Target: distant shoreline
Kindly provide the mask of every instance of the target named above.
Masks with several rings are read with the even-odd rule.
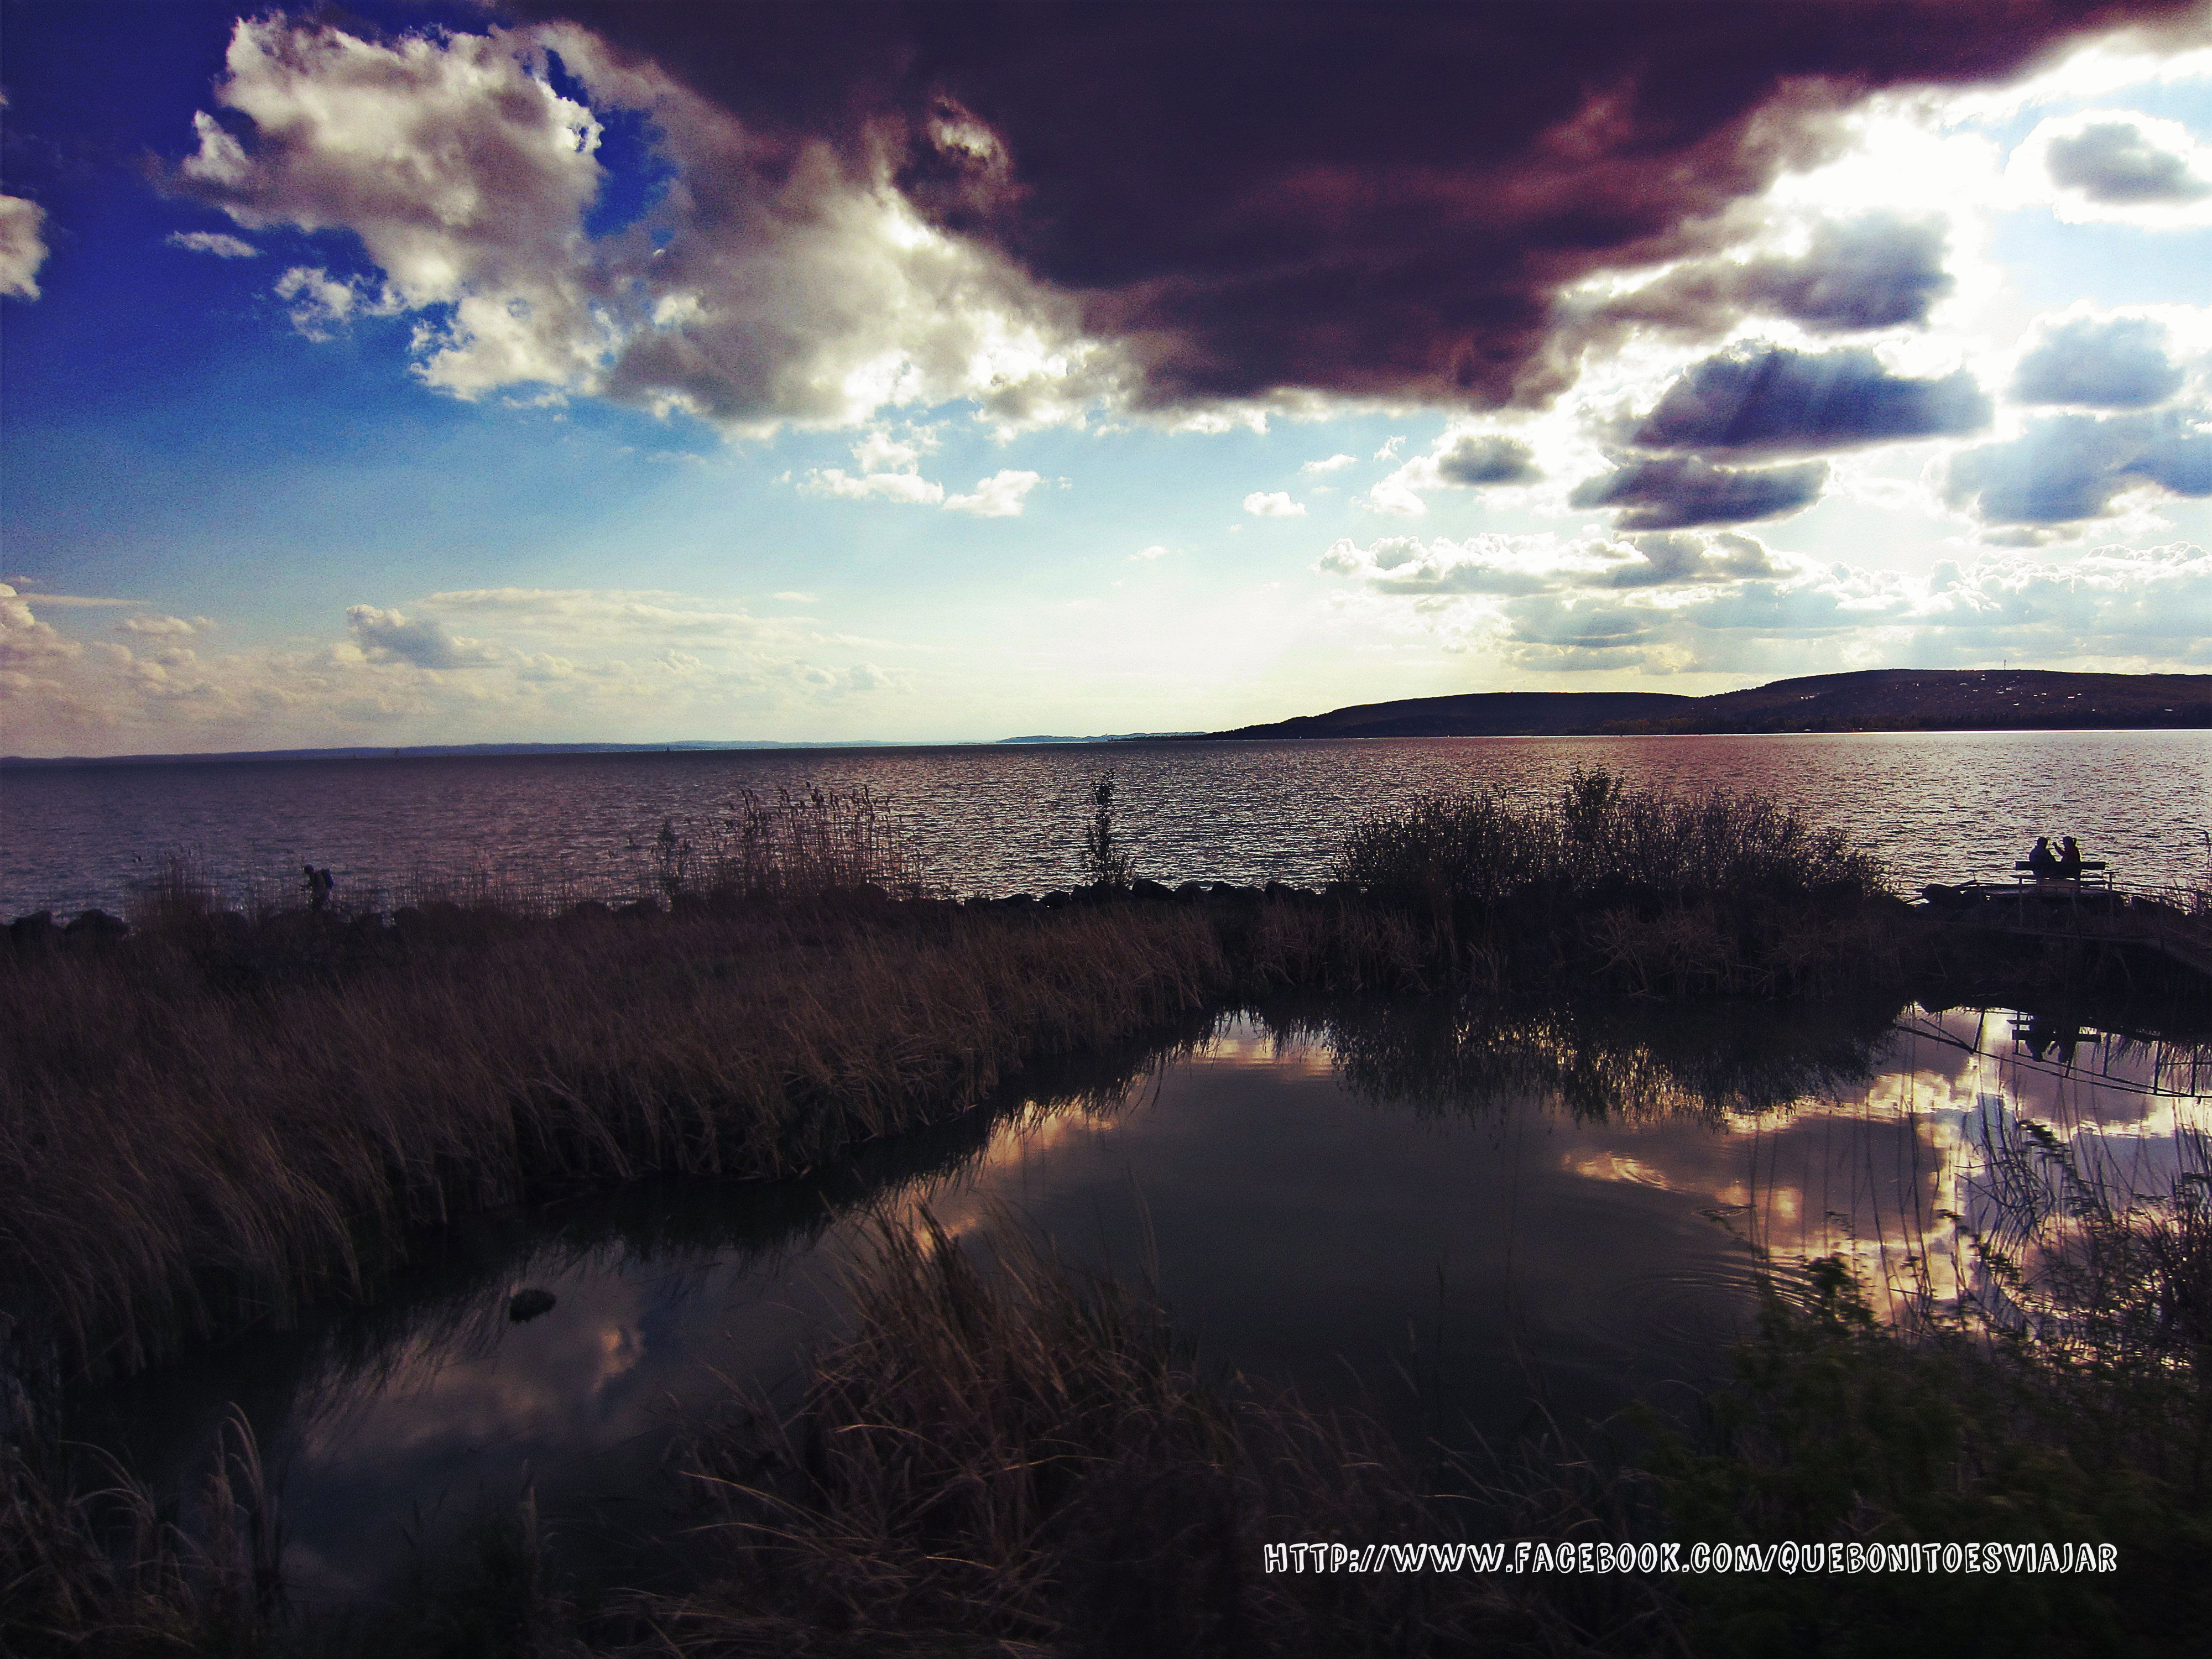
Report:
[[[293,761],[1034,746],[1376,738],[1847,734],[2174,730],[2212,730],[2212,675],[2073,673],[2043,670],[1871,670],[1793,678],[1702,698],[1659,692],[1486,692],[1389,701],[1216,732],[1156,732],[904,742],[891,740],[685,740],[660,743],[522,743],[439,745],[349,745],[310,749],[96,757],[0,757],[0,770],[112,766],[243,763]]]
[[[659,744],[580,744],[416,746],[395,750],[367,748],[82,757],[0,757],[0,773],[173,766],[408,760],[585,757],[678,754],[834,752],[964,748],[986,750],[1120,746],[1140,744],[1265,743],[1278,741],[1347,742],[1505,738],[1958,735],[2092,734],[2100,732],[2212,731],[2212,717],[2184,722],[1996,726],[1856,726],[1632,730],[1595,728],[1541,731],[1268,733],[1245,732],[996,739]]]

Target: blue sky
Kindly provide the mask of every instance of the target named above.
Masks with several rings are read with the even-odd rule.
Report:
[[[1412,325],[1498,279],[1463,264],[1401,307],[1390,273],[1424,266],[1419,232],[1354,251],[1330,312],[1298,313],[1296,350],[1259,349],[1265,299],[1203,308],[1186,272],[1115,273],[1111,240],[1070,252],[1046,137],[978,71],[897,128],[889,114],[846,134],[750,103],[672,46],[611,41],[590,9],[362,6],[345,21],[176,3],[7,7],[0,684],[8,752],[48,755],[499,740],[988,738],[1023,732],[1208,729],[1394,697],[1505,689],[1716,690],[1842,667],[1995,665],[2206,672],[2212,651],[2212,46],[2203,30],[2059,40],[2026,65],[1818,100],[1791,82],[1684,153],[1711,180],[1597,255],[1512,267],[1528,307],[1508,346],[1470,323],[1447,345],[1493,379],[1442,386]],[[1522,179],[1563,200],[1624,188],[1596,101],[1466,172],[1489,210]],[[1247,192],[1267,211],[1344,217],[1329,194],[1368,155]],[[959,172],[957,212],[912,181],[920,144]],[[1162,195],[1138,242],[1194,210]]]

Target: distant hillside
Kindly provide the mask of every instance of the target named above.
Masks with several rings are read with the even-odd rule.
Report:
[[[1216,738],[1377,738],[1556,734],[1593,731],[1610,722],[1675,718],[1698,707],[1699,699],[1662,693],[1509,692],[1439,696],[1349,707],[1322,714],[1210,734]]]
[[[1143,740],[1158,738],[1203,737],[1212,734],[1183,731],[1095,734],[1088,736],[1043,734],[1011,737],[997,740],[1000,744],[1080,744],[1108,742]]]
[[[1782,680],[1765,686],[1699,698],[1661,693],[1513,692],[1425,698],[1364,705],[1211,734],[1217,738],[1266,738],[2212,727],[2212,675],[2127,675],[2025,671],[1875,670]]]
[[[1719,732],[2212,727],[2212,675],[2122,675],[2028,671],[1948,671],[1879,670],[1795,678],[1697,700],[1686,708],[1609,723],[1608,729],[1627,732]]]

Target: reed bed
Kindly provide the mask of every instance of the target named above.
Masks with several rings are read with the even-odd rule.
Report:
[[[283,1611],[282,1518],[250,1428],[240,1417],[228,1425],[185,1520],[166,1512],[151,1491],[110,1459],[98,1460],[109,1484],[81,1491],[63,1467],[63,1451],[35,1421],[19,1392],[10,1402],[12,1422],[0,1441],[0,1652],[23,1656],[75,1655],[88,1659],[126,1659],[161,1652],[252,1656],[267,1653]]]
[[[1286,1540],[1443,1543],[1461,1532],[1419,1470],[1371,1424],[1201,1371],[1152,1297],[1109,1278],[1079,1279],[1006,1224],[969,1250],[924,1214],[916,1228],[882,1227],[872,1261],[853,1283],[854,1331],[816,1356],[795,1411],[741,1398],[693,1444],[689,1469],[708,1494],[717,1559],[703,1588],[656,1608],[656,1624],[678,1651],[703,1656],[1099,1655],[1405,1656],[1472,1652],[1483,1638],[1527,1636],[1535,1626],[1494,1584],[1468,1575],[1265,1575],[1261,1546]]]
[[[246,935],[184,930],[102,949],[0,957],[0,1152],[2,1304],[30,1315],[46,1366],[133,1369],[185,1336],[292,1313],[316,1296],[366,1294],[418,1225],[566,1183],[611,1183],[660,1172],[776,1178],[976,1103],[1027,1060],[1101,1043],[1217,1000],[1227,979],[1218,940],[1203,919],[1171,908],[1101,908],[1019,918],[893,904],[861,895],[796,906],[702,909],[655,920],[592,915],[556,924],[457,908],[394,930],[295,915]]]
[[[1896,919],[1904,907],[1887,892],[1881,861],[1768,797],[1719,790],[1692,795],[1632,789],[1603,769],[1577,769],[1553,801],[1528,805],[1478,793],[1439,793],[1359,826],[1346,841],[1334,872],[1339,887],[1417,920],[1469,977],[1498,987],[1571,979],[1587,988],[1645,994],[1784,996],[1825,994],[1867,980],[1869,967],[1903,970]]]
[[[908,820],[864,786],[854,790],[781,790],[772,796],[742,789],[708,811],[662,818],[658,829],[589,865],[554,871],[418,859],[402,871],[351,870],[341,872],[323,908],[342,919],[434,906],[495,911],[513,918],[550,918],[580,905],[623,906],[812,898],[820,894],[871,890],[899,898],[921,898],[934,892]],[[307,906],[309,889],[302,871],[258,872],[227,878],[203,849],[184,848],[158,857],[149,873],[132,882],[125,914],[139,930],[158,930],[228,912],[255,926]]]

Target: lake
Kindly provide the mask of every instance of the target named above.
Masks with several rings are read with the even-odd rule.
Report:
[[[1320,882],[1342,834],[1359,819],[1436,789],[1486,788],[1519,798],[1551,792],[1577,766],[1607,766],[1638,783],[1769,792],[1887,858],[1906,891],[1930,881],[2005,878],[2037,834],[2073,834],[2127,886],[2206,879],[2212,846],[2212,735],[2201,732],[2057,732],[1332,740],[416,758],[76,767],[0,773],[0,914],[125,908],[131,882],[172,852],[191,852],[224,891],[289,898],[303,862],[333,869],[341,900],[421,872],[495,875],[526,888],[568,884],[613,890],[642,878],[644,847],[665,818],[684,825],[715,820],[743,791],[866,788],[892,804],[942,886],[957,894],[1042,891],[1076,882],[1090,780],[1108,766],[1119,770],[1123,823],[1141,875],[1160,879]]]
[[[2033,1286],[1990,1276],[1977,1241],[2032,1263],[2023,1225],[2055,1204],[2057,1174],[2026,1138],[2039,1125],[2113,1193],[2166,1194],[2179,1173],[2204,1171],[2212,1079],[2203,1051],[1998,1012],[1629,1008],[1531,1011],[1423,1001],[1246,1012],[1030,1083],[1019,1095],[801,1182],[663,1184],[475,1219],[449,1230],[378,1305],[234,1341],[76,1401],[70,1429],[173,1483],[204,1460],[233,1401],[284,1473],[291,1571],[309,1601],[372,1595],[472,1520],[512,1510],[527,1486],[562,1547],[617,1577],[648,1577],[691,1518],[667,1463],[671,1443],[734,1381],[770,1391],[790,1383],[807,1344],[837,1328],[839,1274],[865,1256],[872,1226],[913,1227],[924,1206],[957,1236],[1030,1228],[1071,1261],[1154,1278],[1177,1326],[1207,1362],[1364,1407],[1413,1443],[1504,1444],[1554,1423],[1575,1433],[1638,1396],[1678,1407],[1722,1374],[1727,1342],[1747,1326],[1759,1262],[1843,1253],[1886,1304],[1977,1297],[1998,1317],[2019,1316]],[[507,1316],[511,1295],[534,1286],[557,1300],[525,1324]]]

